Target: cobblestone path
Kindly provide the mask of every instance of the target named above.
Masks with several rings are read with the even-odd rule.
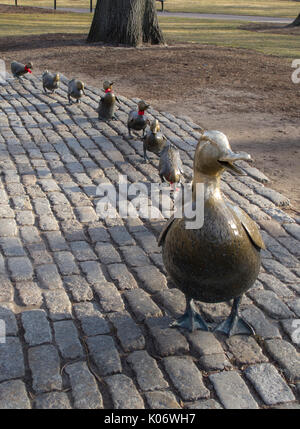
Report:
[[[6,322],[6,343],[0,343],[0,408],[271,408],[298,408],[300,365],[298,352],[300,315],[299,293],[300,219],[293,219],[280,209],[289,200],[268,187],[268,179],[251,164],[241,163],[248,176],[238,177],[225,174],[222,186],[226,195],[241,207],[260,225],[267,248],[263,253],[262,268],[258,281],[242,300],[242,316],[253,325],[257,333],[255,337],[234,336],[229,339],[222,335],[198,331],[191,333],[168,327],[168,323],[183,312],[185,304],[183,294],[168,282],[156,239],[165,221],[160,218],[151,222],[133,218],[125,219],[118,217],[101,221],[95,212],[97,200],[96,189],[100,183],[117,183],[120,174],[127,175],[129,182],[160,182],[157,171],[158,159],[153,155],[149,164],[142,163],[142,141],[127,138],[126,118],[129,110],[136,107],[136,100],[122,99],[116,120],[108,124],[99,122],[95,110],[102,91],[89,87],[81,104],[67,105],[66,81],[63,77],[60,91],[53,95],[43,94],[40,77],[31,76],[20,81],[12,80],[0,87],[0,276],[0,320]],[[191,176],[193,155],[200,128],[187,118],[150,110],[149,115],[158,119],[166,136],[180,149],[186,175]],[[215,322],[229,314],[229,304],[208,305],[199,303],[199,307],[207,320]]]

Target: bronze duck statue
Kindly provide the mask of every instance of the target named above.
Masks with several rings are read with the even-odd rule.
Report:
[[[169,182],[171,185],[177,183],[181,183],[182,176],[183,172],[183,168],[182,163],[179,152],[174,146],[169,143],[167,143],[162,149],[160,153],[159,168],[159,175],[162,182]]]
[[[129,137],[132,137],[131,130],[132,129],[136,131],[140,131],[143,130],[143,137],[145,134],[145,130],[147,126],[149,123],[149,119],[146,118],[144,114],[146,110],[151,106],[142,100],[138,102],[138,111],[133,110],[129,112],[128,120],[127,122]]]
[[[71,97],[77,100],[76,101],[78,104],[83,94],[85,94],[84,89],[84,84],[81,80],[73,79],[68,83],[68,98],[70,105],[71,103]]]
[[[33,66],[31,62],[26,63],[28,64],[23,64],[19,62],[15,61],[14,61],[12,62],[11,63],[11,71],[13,76],[16,77],[20,78],[24,75],[28,73],[32,73],[31,69]]]
[[[108,120],[115,119],[114,115],[116,108],[115,103],[116,105],[116,101],[119,102],[119,100],[114,93],[112,89],[112,85],[115,83],[113,82],[105,80],[103,84],[103,88],[105,92],[105,95],[100,98],[99,105],[97,109],[98,114],[98,118],[101,120],[107,121]]]
[[[149,162],[149,159],[147,155],[147,151],[151,152],[159,156],[161,152],[164,147],[165,147],[167,143],[167,139],[160,131],[160,127],[159,123],[157,119],[153,120],[150,125],[150,129],[146,134],[146,135],[142,137],[143,142],[144,158],[145,162]]]
[[[204,190],[204,219],[202,227],[197,229],[186,229],[185,217],[171,217],[167,222],[161,233],[158,241],[162,248],[163,261],[167,271],[178,288],[186,295],[187,305],[185,313],[172,325],[187,328],[192,331],[196,328],[209,331],[209,327],[196,310],[193,299],[208,303],[217,303],[233,299],[233,305],[229,317],[214,329],[228,335],[241,334],[251,335],[255,331],[239,316],[239,306],[242,295],[252,286],[258,275],[260,267],[260,250],[265,248],[261,235],[256,224],[243,210],[224,199],[221,193],[220,186],[221,175],[226,170],[242,175],[242,170],[233,163],[239,160],[251,160],[250,154],[233,152],[225,135],[218,131],[206,131],[200,138],[195,151],[194,162],[194,174],[192,188],[192,201],[195,208],[196,194],[196,183],[202,183]]]
[[[51,73],[47,70],[45,70],[42,76],[43,88],[46,94],[48,89],[51,93],[54,93],[57,88],[59,87],[60,83],[60,77],[59,73],[54,73],[56,74]]]

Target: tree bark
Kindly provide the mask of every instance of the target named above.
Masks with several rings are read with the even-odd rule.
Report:
[[[163,44],[164,40],[163,35],[160,29],[156,11],[155,0],[97,0],[96,6],[93,19],[88,37],[86,42],[100,42],[116,44],[123,44],[133,46],[137,46],[144,43],[157,44]]]
[[[290,24],[288,24],[288,27],[293,27],[300,26],[300,12],[299,14],[295,20]]]

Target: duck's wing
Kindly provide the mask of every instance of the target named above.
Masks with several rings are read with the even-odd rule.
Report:
[[[226,200],[226,205],[232,210],[239,219],[247,233],[249,237],[255,246],[256,246],[260,249],[264,249],[265,251],[265,245],[258,228],[255,222],[239,207],[227,201]]]
[[[175,219],[174,215],[172,215],[165,224],[158,238],[158,246],[161,246],[163,243],[167,234],[167,233]]]

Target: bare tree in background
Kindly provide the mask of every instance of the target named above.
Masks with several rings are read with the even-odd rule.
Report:
[[[87,41],[90,42],[100,42],[116,44],[123,44],[133,46],[137,46],[144,43],[155,44],[164,44],[164,38],[159,26],[156,10],[156,5],[155,0],[97,0],[96,6],[93,19]]]

